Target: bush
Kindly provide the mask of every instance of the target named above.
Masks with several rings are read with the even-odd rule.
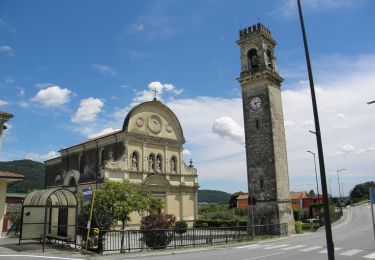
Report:
[[[148,216],[143,217],[141,221],[141,226],[140,228],[143,235],[142,239],[149,248],[155,249],[159,249],[166,248],[172,239],[173,233],[169,230],[175,225],[176,221],[176,216],[169,214],[160,213],[156,214],[152,214]]]
[[[176,222],[174,228],[177,230],[175,230],[177,234],[181,235],[182,234],[186,232],[187,230],[188,225],[187,224],[185,220],[181,220]]]
[[[301,221],[295,221],[295,230],[297,234],[303,233],[302,232],[302,225]]]
[[[233,227],[237,226],[237,223],[240,226],[247,226],[247,221],[226,220],[219,219],[199,219],[194,222],[194,227],[197,228],[216,227]]]

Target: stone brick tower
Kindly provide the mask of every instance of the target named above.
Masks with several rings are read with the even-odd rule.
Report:
[[[249,199],[249,204],[256,204],[249,206],[249,222],[255,225],[287,223],[289,233],[294,231],[294,221],[291,206],[285,135],[280,85],[283,80],[276,71],[275,54],[274,50],[276,42],[267,28],[259,23],[239,31],[240,39],[236,42],[240,46],[241,58],[241,73],[238,79],[242,90],[246,146],[247,168]],[[273,232],[279,232],[276,228]]]

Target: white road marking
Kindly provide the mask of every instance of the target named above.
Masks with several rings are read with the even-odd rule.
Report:
[[[45,256],[29,255],[0,255],[0,257],[23,257],[36,258],[53,259],[70,260],[84,260],[86,259],[71,258],[57,257],[49,256]]]
[[[274,244],[251,244],[253,245],[249,245],[236,247],[237,249],[250,248],[259,248],[271,246]]]
[[[327,249],[323,249],[325,250],[319,251],[319,253],[327,253]],[[342,249],[343,248],[335,247],[334,251],[337,251]]]
[[[323,247],[321,246],[312,246],[314,247],[310,247],[305,249],[298,250],[304,252],[309,252],[317,249],[321,249]]]
[[[339,255],[351,256],[358,253],[363,251],[364,250],[352,249],[354,250],[350,250],[342,253]]]
[[[275,253],[267,255],[266,255],[255,257],[244,259],[247,260],[252,260],[256,259],[265,258],[272,256],[282,254],[286,252],[277,252],[279,253]]]
[[[253,248],[260,247],[258,245],[254,244],[253,245],[249,245],[236,247],[238,249],[249,248]]]
[[[266,250],[271,249],[272,249],[284,247],[290,246],[287,244],[282,244],[284,245],[279,245],[266,247],[262,248],[264,249],[268,249]]]
[[[280,249],[283,250],[290,250],[297,249],[303,247],[305,247],[305,245],[295,245],[297,246],[293,246]]]
[[[375,252],[373,253],[372,253],[368,255],[364,256],[364,258],[371,259],[375,259]]]

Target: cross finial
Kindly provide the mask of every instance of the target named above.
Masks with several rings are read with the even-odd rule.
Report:
[[[151,91],[154,92],[154,96],[153,100],[155,101],[158,99],[156,97],[158,92],[156,88],[155,88]]]

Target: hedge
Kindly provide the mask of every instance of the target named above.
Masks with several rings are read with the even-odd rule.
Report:
[[[199,219],[194,222],[194,227],[197,228],[216,227],[230,227],[243,226],[247,226],[247,221],[226,220],[217,219]]]

